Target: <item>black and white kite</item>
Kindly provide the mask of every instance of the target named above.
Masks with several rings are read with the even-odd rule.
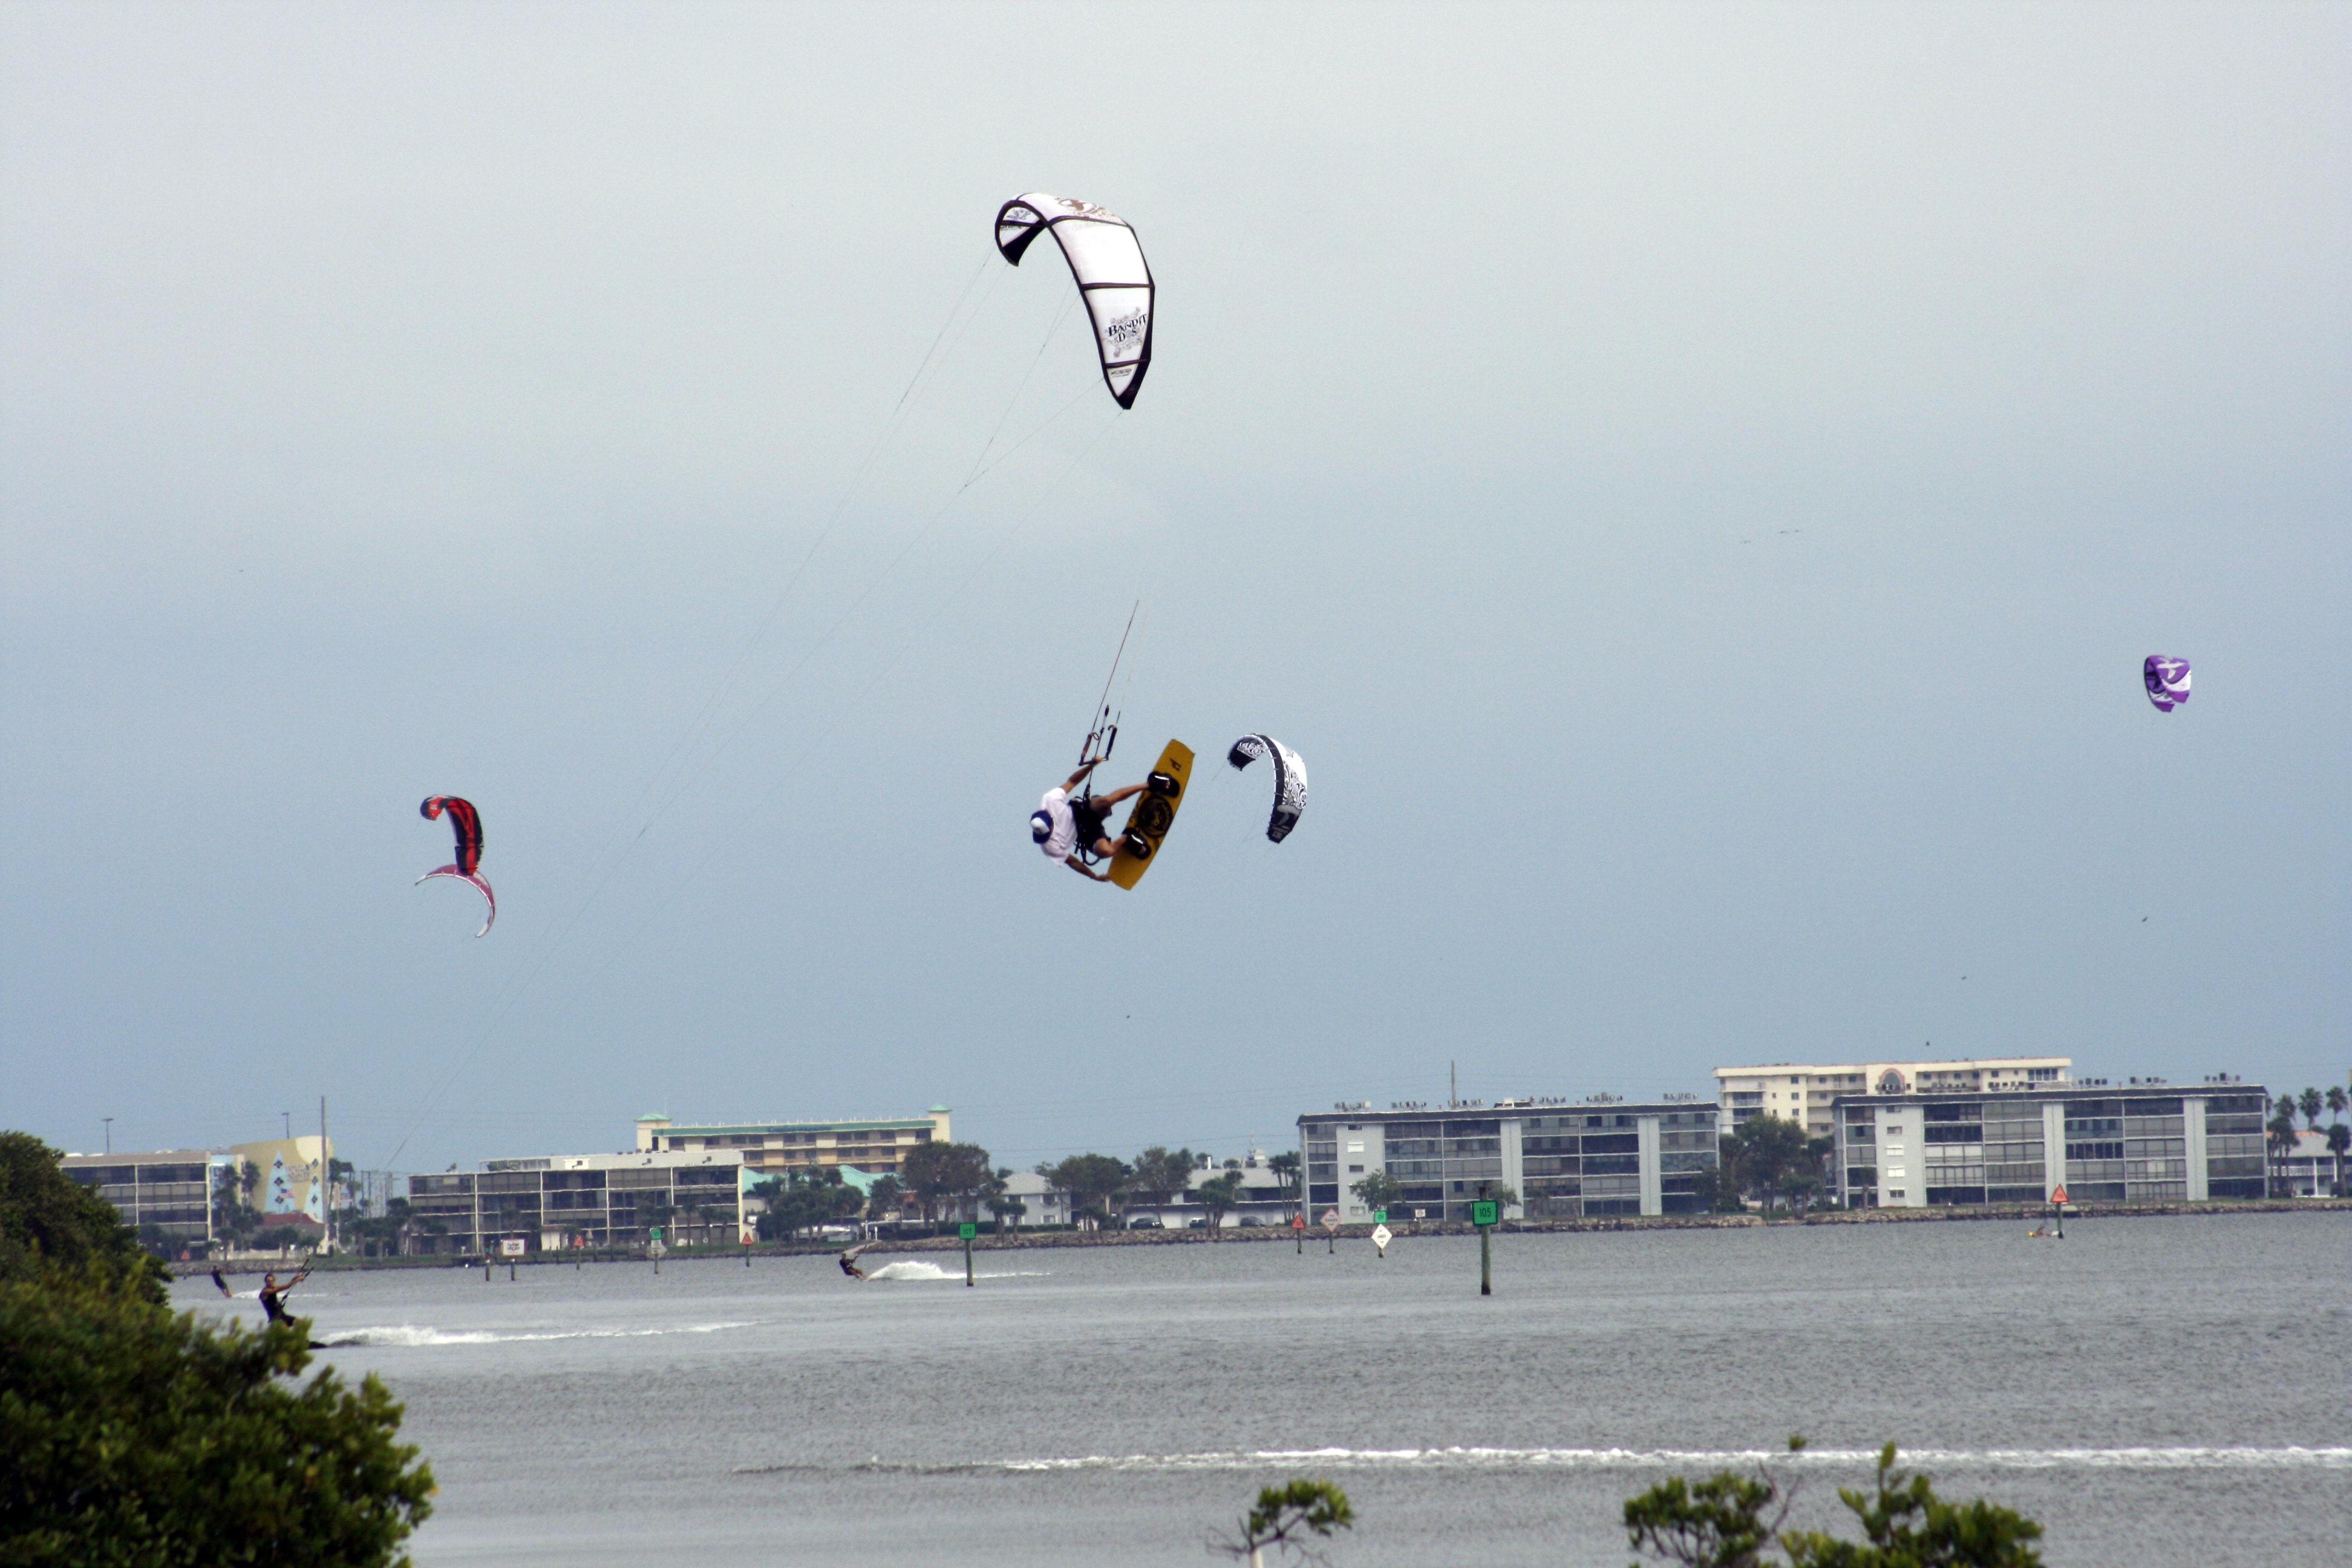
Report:
[[[1265,837],[1272,842],[1280,843],[1297,824],[1307,801],[1307,772],[1298,754],[1268,735],[1258,733],[1244,736],[1233,744],[1226,761],[1236,770],[1244,769],[1254,759],[1270,759],[1275,773],[1275,798]]]
[[[996,245],[1006,260],[1016,267],[1038,235],[1050,229],[1071,269],[1091,318],[1107,386],[1121,408],[1131,408],[1151,357],[1154,283],[1135,233],[1125,220],[1099,206],[1083,201],[1032,192],[1003,204],[995,222]]]

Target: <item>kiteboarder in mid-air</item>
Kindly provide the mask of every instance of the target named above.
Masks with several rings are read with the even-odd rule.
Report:
[[[1032,837],[1048,858],[1059,861],[1097,882],[1110,880],[1109,872],[1096,872],[1087,862],[1086,857],[1108,858],[1116,853],[1118,844],[1108,836],[1106,818],[1118,804],[1144,791],[1146,784],[1125,786],[1101,795],[1076,793],[1102,759],[1094,758],[1082,764],[1063,784],[1046,793],[1040,808],[1031,816]]]

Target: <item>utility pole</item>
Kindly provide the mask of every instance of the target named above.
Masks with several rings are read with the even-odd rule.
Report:
[[[333,1252],[334,1184],[333,1166],[328,1135],[327,1098],[322,1094],[320,1100],[320,1116],[322,1176],[325,1183],[321,1198],[321,1212],[323,1233],[323,1250],[330,1255]]]
[[[289,1142],[291,1138],[290,1128],[290,1111],[282,1111],[281,1116],[284,1121],[284,1135]]]
[[[1459,1104],[1458,1089],[1458,1065],[1455,1061],[1449,1059],[1449,1109],[1457,1109]]]
[[[105,1117],[101,1119],[104,1125],[105,1152],[110,1156],[110,1125],[115,1117]]]

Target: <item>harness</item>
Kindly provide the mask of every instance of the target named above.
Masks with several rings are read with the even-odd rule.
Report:
[[[1090,794],[1082,798],[1069,801],[1077,835],[1074,851],[1085,864],[1091,866],[1099,863],[1101,858],[1095,845],[1107,835],[1108,825],[1105,818],[1090,807],[1093,797]]]

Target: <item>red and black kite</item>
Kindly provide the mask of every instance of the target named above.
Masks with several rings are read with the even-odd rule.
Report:
[[[465,880],[481,893],[488,906],[488,915],[477,937],[485,936],[495,921],[497,908],[494,891],[478,872],[483,845],[483,834],[478,812],[467,800],[452,796],[430,796],[420,805],[420,816],[430,821],[446,813],[455,836],[455,862],[425,874],[416,884],[440,876]]]

